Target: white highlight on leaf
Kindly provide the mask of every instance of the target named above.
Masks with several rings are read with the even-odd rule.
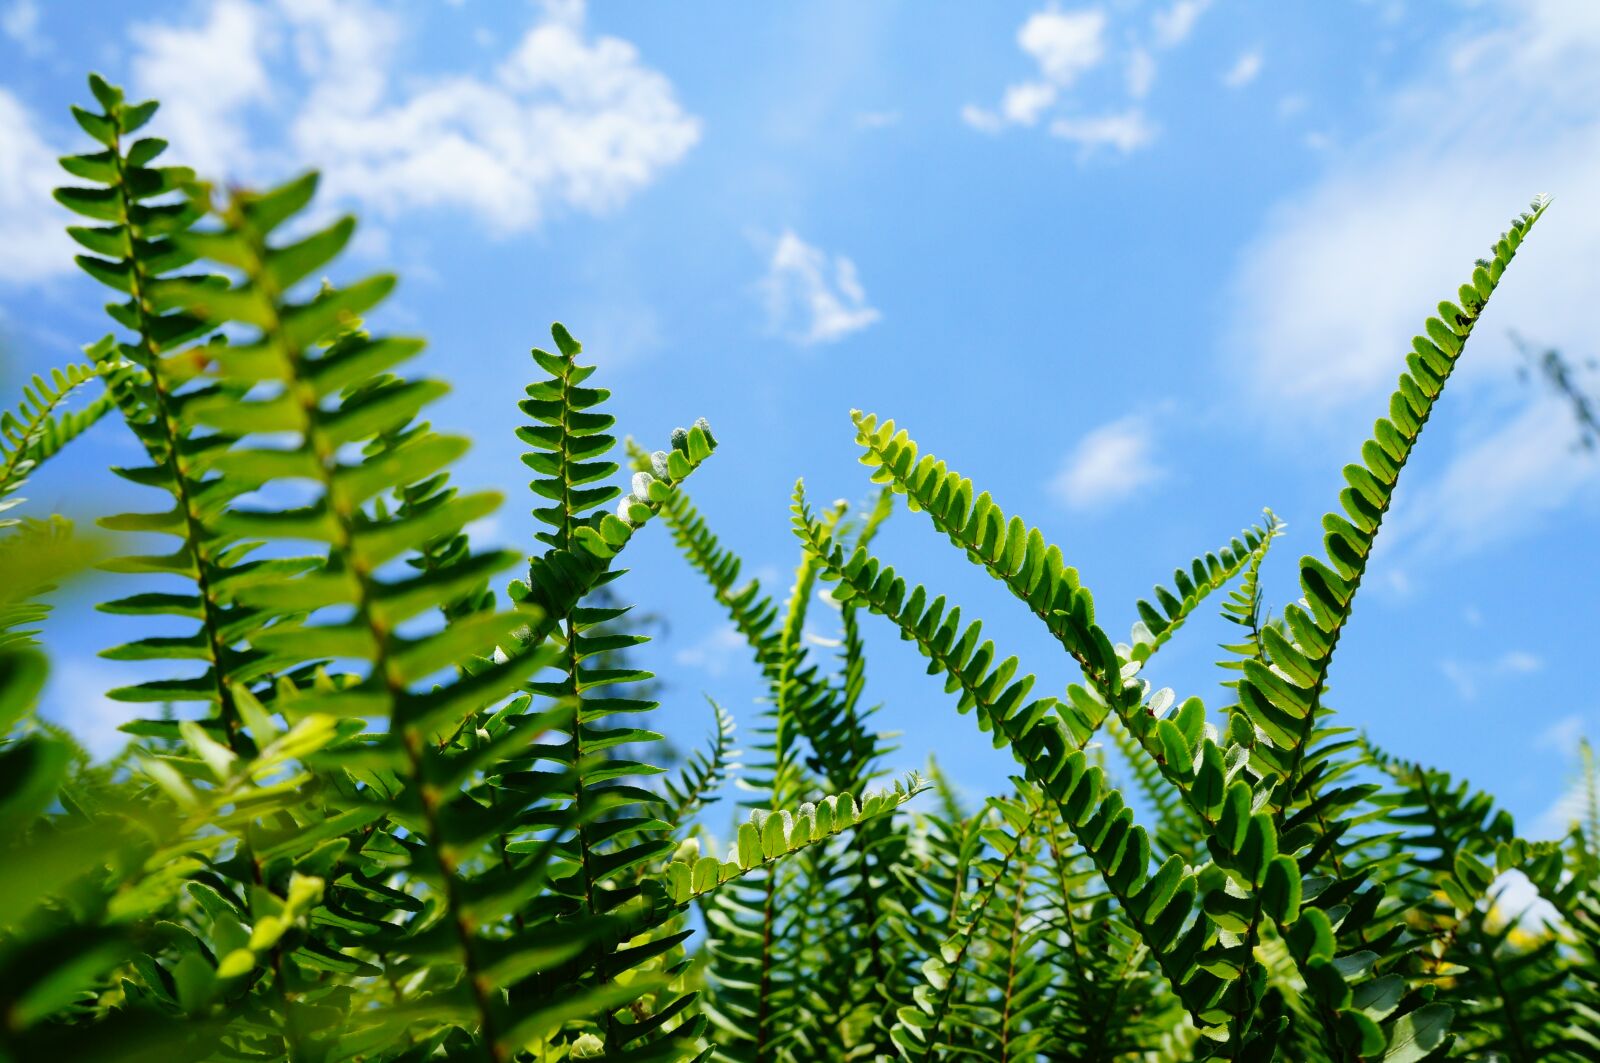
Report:
[[[761,283],[771,326],[801,345],[835,342],[880,320],[881,312],[869,305],[853,261],[842,255],[829,256],[822,250],[807,243],[792,230],[785,230],[773,247],[766,276]]]

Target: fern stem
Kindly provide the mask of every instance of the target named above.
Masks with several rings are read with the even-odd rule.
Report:
[[[120,213],[129,237],[129,281],[138,330],[156,403],[156,414],[163,431],[166,454],[159,458],[152,452],[151,458],[167,466],[173,481],[173,490],[185,522],[185,539],[192,553],[203,626],[212,663],[213,679],[229,746],[237,753],[249,752],[249,745],[240,733],[241,723],[226,674],[226,648],[216,613],[219,607],[210,580],[213,561],[207,550],[208,537],[190,490],[188,470],[179,445],[184,433],[171,407],[171,398],[160,370],[161,351],[152,328],[147,293],[150,280],[139,252],[140,230],[133,220],[134,202],[130,192],[121,145],[121,122],[117,119],[109,155],[115,171]]]
[[[45,399],[30,411],[28,419],[20,423],[19,441],[0,465],[0,500],[4,498],[17,488],[17,481],[32,471],[37,462],[35,457],[38,453],[37,436],[49,421],[54,411],[80,387],[97,377],[97,373],[90,373],[58,390],[45,393]],[[98,408],[102,415],[106,407],[103,396],[87,409]]]
[[[392,631],[374,613],[375,589],[371,570],[357,554],[353,513],[336,498],[337,447],[325,437],[322,412],[312,389],[296,386],[306,379],[303,347],[287,338],[278,309],[282,295],[261,265],[268,254],[264,239],[250,226],[241,227],[251,246],[250,266],[246,270],[249,282],[261,291],[270,310],[261,331],[270,344],[283,352],[290,368],[288,393],[294,396],[305,422],[304,439],[316,459],[313,464],[338,533],[329,551],[339,558],[357,582],[356,614],[374,638],[371,660],[372,675],[382,684],[391,705],[398,704],[407,691],[390,662]],[[480,1048],[485,1058],[499,1062],[509,1058],[498,1042],[489,986],[480,975],[476,957],[473,931],[461,909],[454,860],[440,843],[443,836],[438,817],[439,794],[425,782],[422,735],[401,721],[401,741],[423,816],[428,842],[440,869],[442,898],[461,950],[464,976],[480,1019]]]

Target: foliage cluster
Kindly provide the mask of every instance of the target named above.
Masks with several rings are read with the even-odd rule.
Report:
[[[100,521],[140,551],[106,558],[59,519],[6,521],[0,564],[0,1059],[145,1060],[875,1060],[1600,1060],[1600,818],[1591,766],[1588,814],[1562,842],[1528,842],[1488,795],[1340,728],[1325,700],[1331,665],[1398,478],[1487,301],[1546,204],[1519,216],[1415,340],[1396,390],[1323,524],[1323,553],[1298,563],[1302,598],[1273,616],[1263,608],[1260,573],[1284,526],[1273,516],[1173,572],[1117,642],[1063,552],[885,419],[855,412],[856,440],[878,490],[867,507],[813,506],[797,484],[790,518],[800,560],[786,596],[751,581],[684,488],[717,447],[703,420],[655,450],[617,446],[605,391],[559,324],[520,405],[539,543],[531,557],[474,548],[467,530],[501,503],[449,478],[467,444],[423,419],[444,386],[400,371],[423,345],[364,327],[395,279],[321,280],[354,231],[351,218],[313,225],[314,174],[265,192],[219,191],[157,160],[168,145],[137,134],[156,110],[91,77],[96,108],[73,111],[97,149],[63,160],[81,268],[113,291],[114,333],[87,348],[87,360],[34,380],[17,412],[0,418],[0,504],[92,424],[121,418],[144,458],[114,472],[147,492],[149,507]],[[661,522],[747,644],[767,697],[737,766],[731,716],[714,703],[711,742],[669,777],[661,773],[637,625],[618,602],[619,557],[647,524]],[[128,582],[104,605],[134,636],[105,655],[148,664],[149,679],[110,696],[150,707],[125,755],[99,765],[33,712],[46,675],[40,594],[94,562]],[[914,645],[955,702],[1018,766],[1011,790],[972,806],[937,772],[881,787],[890,746],[865,699],[865,633],[874,623]],[[898,500],[1013,593],[1081,670],[1081,680],[1050,696],[936,590],[910,585],[872,551]],[[1239,634],[1224,650],[1229,704],[1217,710],[1146,681],[1146,665],[1213,594]],[[1506,872],[1524,874],[1556,914],[1530,925],[1496,902]],[[737,772],[747,812],[719,844],[706,811]],[[809,625],[838,631],[829,653],[803,635]]]

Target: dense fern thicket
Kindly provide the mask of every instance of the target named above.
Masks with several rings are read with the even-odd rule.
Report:
[[[156,110],[91,77],[95,106],[73,111],[93,145],[63,161],[81,268],[112,291],[110,331],[77,362],[34,380],[0,424],[0,507],[18,507],[26,478],[100,420],[123,422],[143,457],[116,471],[149,501],[78,536],[62,518],[5,517],[0,547],[0,1059],[381,1061],[570,1059],[1251,1061],[1600,1060],[1600,797],[1590,757],[1587,810],[1561,842],[1528,841],[1490,795],[1342,728],[1325,701],[1333,660],[1397,481],[1484,308],[1546,204],[1519,215],[1415,339],[1393,397],[1351,465],[1317,553],[1298,562],[1302,598],[1276,611],[1264,605],[1260,575],[1284,529],[1274,515],[1176,569],[1117,640],[1064,553],[885,418],[854,412],[855,438],[876,490],[867,506],[814,506],[798,483],[789,515],[797,566],[786,591],[752,581],[687,492],[718,444],[702,420],[653,449],[617,439],[605,389],[564,327],[531,359],[520,435],[538,533],[528,556],[474,547],[468,529],[503,501],[450,478],[468,444],[425,419],[443,384],[404,371],[422,342],[368,330],[395,279],[324,282],[355,222],[314,223],[315,174],[264,192],[220,191],[161,159],[168,145],[139,133]],[[640,625],[625,606],[624,551],[652,523],[670,536],[746,644],[766,692],[761,715],[738,722],[712,701],[707,744],[664,774]],[[145,707],[124,754],[101,765],[33,712],[49,668],[37,636],[51,587],[96,564],[128,636],[106,656],[143,663],[147,678],[109,696]],[[891,745],[865,699],[868,639],[911,642],[962,714],[1017,763],[1010,789],[980,802],[964,799],[937,768],[898,783],[884,776]],[[876,532],[901,504],[1009,590],[1082,674],[1050,694],[936,588],[910,585],[874,552]],[[1143,669],[1210,598],[1236,628],[1221,707],[1150,685]],[[1532,922],[1501,902],[1507,873],[1525,875],[1555,914]],[[717,803],[736,775],[741,808]]]

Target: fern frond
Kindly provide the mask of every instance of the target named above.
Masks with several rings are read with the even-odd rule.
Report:
[[[99,421],[113,407],[109,395],[99,396],[77,411],[59,411],[79,388],[107,374],[126,371],[124,367],[112,361],[104,361],[89,365],[75,363],[52,369],[48,378],[36,374],[23,390],[24,396],[15,413],[8,411],[0,416],[0,489],[0,514],[24,501],[11,496],[24,485],[34,470]],[[0,518],[0,528],[15,526],[15,518]]]
[[[905,583],[862,550],[847,559],[819,523],[807,519],[808,543],[823,557],[837,598],[860,597],[868,608],[896,624],[930,661],[930,671],[946,675],[948,690],[960,692],[959,711],[975,710],[981,730],[994,732],[996,745],[1009,747],[1029,779],[1048,796],[1160,962],[1171,985],[1203,1026],[1227,1020],[1221,1001],[1227,981],[1202,965],[1202,953],[1211,943],[1216,929],[1205,911],[1194,911],[1198,885],[1193,871],[1174,855],[1151,874],[1149,835],[1137,825],[1119,793],[1106,787],[1102,769],[1091,765],[1081,746],[1104,717],[1096,718],[1093,708],[1063,707],[1053,699],[1026,701],[1033,678],[1014,679],[1018,665],[1014,657],[995,666],[993,644],[983,642],[979,622],[961,627],[959,609],[946,612],[943,598],[931,601],[921,586],[907,594]],[[1271,906],[1285,922],[1292,922],[1298,905],[1298,875],[1278,886],[1286,873],[1269,820],[1249,814],[1250,787],[1240,779],[1216,801],[1222,839],[1218,854],[1241,858],[1254,885],[1263,886],[1272,868]]]
[[[679,779],[667,779],[662,786],[666,809],[662,818],[677,831],[682,831],[704,807],[719,800],[715,792],[724,784],[729,773],[737,769],[734,758],[738,755],[732,744],[735,727],[733,716],[709,696],[707,700],[713,711],[715,726],[708,746],[692,753],[680,772]]]
[[[1266,737],[1253,752],[1258,770],[1284,780],[1275,807],[1291,804],[1300,785],[1312,731],[1318,725],[1320,700],[1336,648],[1350,616],[1380,525],[1391,504],[1396,483],[1486,304],[1525,237],[1548,206],[1542,198],[1516,219],[1492,248],[1492,258],[1478,261],[1469,284],[1460,286],[1459,303],[1443,301],[1406,358],[1408,367],[1390,401],[1388,416],[1377,421],[1372,438],[1363,443],[1359,462],[1344,467],[1346,486],[1340,495],[1343,512],[1324,517],[1326,560],[1307,556],[1300,562],[1300,582],[1306,605],[1289,605],[1284,611],[1289,637],[1268,626],[1262,636],[1273,665],[1247,661],[1238,691],[1243,710]]]
[[[1028,948],[1021,925],[1027,890],[1027,868],[1038,852],[1037,828],[1044,814],[1041,806],[1028,807],[1023,801],[990,800],[992,814],[980,835],[990,851],[973,864],[979,886],[959,912],[953,932],[921,966],[925,982],[914,992],[915,1005],[899,1008],[891,1037],[903,1058],[929,1061],[955,1055],[997,1060],[1013,1049],[1007,1037],[1014,1033],[1011,1005],[1032,1003],[1017,999],[1013,947]],[[996,904],[1010,913],[1010,939],[1002,929],[997,936],[1007,947],[997,951],[987,931],[1007,924],[1006,912],[993,913]],[[999,1010],[989,1004],[987,988],[996,988],[1003,999]],[[1000,1049],[998,1053],[984,1050],[986,1041]]]
[[[920,779],[913,774],[887,791],[872,791],[863,795],[859,808],[851,794],[831,795],[815,803],[802,803],[797,812],[753,810],[750,819],[741,825],[727,861],[704,855],[692,863],[676,860],[667,866],[667,892],[677,904],[688,902],[750,872],[767,868],[782,858],[891,812],[926,789]]]
[[[1520,912],[1501,912],[1492,892],[1500,874],[1524,869],[1534,881],[1559,877],[1560,855],[1553,844],[1531,845],[1517,838],[1512,818],[1487,795],[1440,771],[1390,757],[1363,741],[1369,760],[1400,787],[1383,799],[1387,822],[1403,829],[1426,888],[1410,918],[1428,938],[1428,969],[1439,990],[1438,1000],[1449,1002],[1460,1014],[1455,1026],[1462,1042],[1476,1051],[1516,1061],[1589,1059],[1591,1055],[1571,1050],[1565,1031],[1585,1024],[1565,998],[1566,971],[1557,954],[1559,943],[1553,935],[1528,932],[1519,926]]]
[[[1242,571],[1258,571],[1272,540],[1282,533],[1282,525],[1268,509],[1266,526],[1252,525],[1219,550],[1194,559],[1187,571],[1182,568],[1174,570],[1171,589],[1157,584],[1153,594],[1160,608],[1142,599],[1135,605],[1141,619],[1134,624],[1127,649],[1122,655],[1129,660],[1145,662],[1177,632],[1204,599],[1230,581]]]
[[[1206,825],[1162,773],[1157,763],[1130,734],[1118,718],[1112,716],[1105,723],[1104,731],[1127,767],[1137,791],[1153,814],[1155,822],[1153,837],[1160,854],[1177,854],[1190,864],[1198,860],[1205,843]],[[1169,691],[1157,695],[1156,703],[1159,707],[1171,696]]]

